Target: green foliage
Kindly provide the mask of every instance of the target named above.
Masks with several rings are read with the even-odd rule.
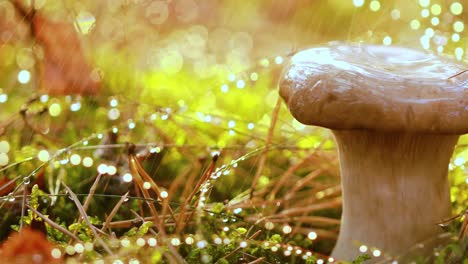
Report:
[[[371,259],[371,256],[368,254],[362,254],[352,261],[352,264],[361,264],[365,262],[366,261]]]

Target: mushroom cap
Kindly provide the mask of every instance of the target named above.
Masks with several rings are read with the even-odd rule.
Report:
[[[335,42],[325,46],[308,49],[295,54],[285,68],[279,83],[280,94],[287,104],[293,116],[300,122],[307,125],[315,125],[338,130],[343,129],[362,129],[389,132],[459,134],[468,133],[468,72],[462,73],[468,67],[460,62],[424,51],[401,47],[342,43]]]

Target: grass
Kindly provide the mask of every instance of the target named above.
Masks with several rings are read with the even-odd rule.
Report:
[[[2,169],[5,181],[0,190],[2,194],[2,239],[6,238],[11,229],[19,230],[32,226],[37,230],[42,230],[60,251],[60,259],[65,259],[67,263],[85,262],[140,263],[231,263],[235,262],[254,263],[313,263],[319,260],[327,260],[338,234],[341,200],[337,157],[329,133],[315,132],[315,147],[302,147],[282,134],[291,134],[286,128],[279,114],[282,106],[278,103],[273,108],[269,126],[261,128],[264,139],[254,132],[236,130],[231,144],[225,147],[214,147],[204,144],[177,143],[174,133],[191,140],[207,140],[229,128],[187,117],[190,113],[172,113],[166,118],[161,118],[167,113],[161,110],[154,112],[160,115],[157,121],[150,119],[154,113],[132,118],[135,128],[126,120],[113,125],[103,131],[77,141],[64,148],[59,148],[67,136],[55,141],[55,136],[41,135],[40,122],[25,124],[25,128],[33,128],[34,136],[32,141],[14,154],[16,162]],[[439,259],[459,258],[463,247],[456,239],[438,253]],[[452,234],[459,233],[461,243],[466,233],[466,220],[462,228],[462,215],[449,221]],[[65,126],[68,131],[84,124],[71,120],[63,124],[50,123],[53,129],[57,126]],[[28,109],[23,119],[16,121],[18,127],[25,119],[44,118]],[[48,146],[49,158],[41,161],[38,152],[43,146]],[[100,111],[95,100],[82,99],[85,110],[88,103]],[[142,142],[149,132],[156,141],[149,143]],[[459,172],[456,166],[452,171],[452,180]],[[460,210],[462,204],[454,200],[456,210]],[[463,183],[451,188],[467,189]],[[64,113],[86,122],[81,116]],[[125,174],[131,174],[131,181],[123,179]],[[86,156],[93,161],[92,165],[85,163]],[[11,133],[23,130],[9,127]],[[428,260],[420,256],[418,261],[423,263]],[[92,116],[92,110],[86,110],[86,116]]]

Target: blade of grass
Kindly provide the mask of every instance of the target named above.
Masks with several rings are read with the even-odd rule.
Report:
[[[93,184],[90,189],[89,194],[86,198],[83,207],[84,211],[86,212],[88,208],[92,198],[94,194],[101,177],[101,174],[99,173],[96,178]],[[81,223],[83,220],[83,218],[78,219],[78,223]],[[72,233],[75,235],[76,235],[78,231],[77,229]],[[71,242],[70,240],[69,244],[69,246]]]
[[[175,224],[177,225],[180,224],[180,228],[175,230],[180,231],[184,229],[184,228],[187,224],[193,217],[196,210],[193,210],[191,214],[186,218],[183,217],[184,213],[185,213],[186,207],[191,201],[195,195],[199,190],[203,183],[205,183],[213,173],[216,163],[219,157],[217,154],[212,157],[212,161],[208,167],[197,182],[191,194],[187,198],[184,202],[181,208],[181,213],[182,217],[179,218],[180,223]],[[195,207],[197,209],[198,205],[199,200],[197,200]]]
[[[21,210],[20,227],[19,226],[20,230],[23,228],[23,224],[24,220],[23,220],[25,212],[27,193],[26,194],[27,190],[26,185],[23,184],[23,193],[21,206]]]
[[[324,209],[336,208],[341,206],[342,205],[342,201],[341,197],[339,197],[323,202],[314,204],[307,206],[296,208],[291,208],[283,211],[278,214],[282,215],[286,215],[289,216],[299,214],[308,213]]]
[[[138,172],[137,166],[135,163],[136,158],[134,149],[135,149],[134,145],[129,145],[128,150],[128,161],[129,167],[134,179],[138,186],[139,190],[144,195],[142,196],[146,199],[146,203],[149,208],[151,213],[153,217],[153,222],[154,224],[162,234],[165,234],[164,226],[154,205],[150,200],[151,197],[148,191],[144,188],[144,184],[143,180],[141,176]]]
[[[81,241],[80,239],[68,230],[56,223],[46,216],[42,214],[38,211],[32,207],[30,205],[26,204],[26,207],[39,217],[45,222],[54,228],[76,241]]]
[[[149,183],[152,189],[156,194],[158,198],[162,201],[165,199],[162,197],[161,196],[161,192],[159,187],[147,173],[142,166],[138,159],[135,155],[132,155],[131,160],[132,158],[133,162],[136,166],[137,172],[139,173],[143,180]],[[168,203],[168,209],[170,214],[172,215],[174,214],[172,209]]]
[[[278,95],[277,101],[272,113],[271,121],[267,136],[265,143],[265,148],[261,154],[260,155],[259,163],[253,180],[251,185],[250,196],[252,198],[257,185],[264,168],[267,156],[273,136],[277,121],[281,105],[281,99]]]
[[[105,231],[107,227],[108,229],[109,224],[113,218],[120,208],[123,203],[124,203],[128,196],[129,192],[128,192],[124,194],[114,207],[113,209],[106,219],[105,222],[100,230]]]
[[[98,234],[94,227],[91,223],[85,211],[78,198],[70,188],[64,183],[62,183],[62,184],[67,191],[70,197],[74,202],[79,211],[82,218],[86,223],[87,224],[94,235],[96,240],[99,242],[106,252],[112,256],[114,255],[113,253],[107,245]]]

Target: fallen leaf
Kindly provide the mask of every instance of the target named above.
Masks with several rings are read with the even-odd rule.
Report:
[[[48,19],[37,11],[32,19],[33,33],[37,43],[40,44],[44,52],[43,60],[39,68],[39,88],[47,93],[55,95],[76,94],[85,95],[94,94],[98,91],[100,84],[99,75],[94,71],[87,61],[78,35],[72,23],[58,22],[54,22]]]
[[[57,258],[52,257],[51,253],[55,245],[48,241],[46,237],[43,233],[27,228],[23,228],[20,232],[16,232],[9,237],[2,245],[0,249],[0,258],[3,263],[51,263],[55,264],[63,262],[61,257]]]

